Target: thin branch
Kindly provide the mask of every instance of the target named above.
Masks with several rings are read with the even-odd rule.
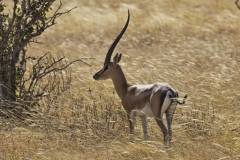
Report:
[[[91,66],[91,65],[84,61],[82,60],[85,59],[94,59],[92,58],[80,58],[82,59],[78,59],[71,62],[70,65],[76,62],[81,62],[89,66]]]

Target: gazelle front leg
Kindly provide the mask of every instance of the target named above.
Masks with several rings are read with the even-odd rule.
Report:
[[[144,140],[148,140],[149,139],[148,130],[147,126],[148,128],[147,124],[148,126],[147,121],[147,117],[144,113],[143,115],[140,115],[142,123],[142,125],[144,136]]]
[[[134,127],[136,123],[136,112],[134,111],[132,111],[128,113],[129,127],[129,138],[131,141],[134,140]]]

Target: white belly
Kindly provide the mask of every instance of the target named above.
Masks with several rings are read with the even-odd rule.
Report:
[[[137,113],[136,114],[139,116],[144,115],[151,117],[153,117],[153,113],[151,109],[150,104],[146,104],[144,107],[144,108],[140,109],[136,109],[132,110]]]

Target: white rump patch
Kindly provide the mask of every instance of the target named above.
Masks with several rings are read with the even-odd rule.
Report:
[[[163,117],[163,115],[167,110],[169,107],[171,103],[171,100],[169,96],[170,92],[168,91],[164,100],[163,105],[162,103],[161,113],[161,117]]]

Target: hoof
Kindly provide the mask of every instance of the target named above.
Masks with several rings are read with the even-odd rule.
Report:
[[[170,147],[170,142],[168,141],[166,142],[164,142],[165,147]]]
[[[167,147],[170,146],[170,137],[169,136],[165,136],[164,139],[164,143]]]
[[[150,136],[148,135],[144,135],[144,141],[148,141],[150,138]]]
[[[133,134],[129,134],[129,141],[132,142],[134,141],[134,135]]]

